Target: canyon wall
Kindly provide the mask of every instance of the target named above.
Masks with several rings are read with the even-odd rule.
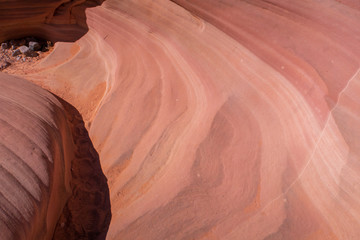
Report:
[[[87,29],[85,11],[86,8],[97,6],[103,2],[103,0],[36,0],[32,1],[22,0],[16,0],[12,1],[0,0],[0,25],[1,29],[0,36],[0,42],[10,39],[18,38],[26,36],[34,36],[41,37],[48,40],[55,41],[74,41],[78,39],[86,33]]]
[[[51,54],[34,68],[17,74],[47,89],[74,105],[83,116],[95,148],[99,153],[101,165],[109,182],[112,217],[107,239],[358,239],[360,235],[359,139],[360,103],[359,95],[360,73],[360,4],[354,0],[295,1],[175,0],[107,0],[99,6],[85,9],[88,32],[74,43],[58,42]]]
[[[0,78],[0,160],[0,239],[52,239],[53,234],[56,224],[66,202],[71,193],[70,180],[71,180],[70,165],[74,154],[71,135],[62,105],[53,95],[33,84],[23,79],[17,78],[1,73]]]

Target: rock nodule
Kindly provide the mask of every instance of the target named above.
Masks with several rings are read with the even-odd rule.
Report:
[[[29,44],[29,49],[33,51],[39,51],[41,49],[41,45],[37,42],[33,41],[30,41]]]

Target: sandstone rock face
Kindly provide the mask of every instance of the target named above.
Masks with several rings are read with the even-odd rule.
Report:
[[[128,0],[107,0],[100,6],[86,10],[86,20],[89,31],[75,43],[57,43],[53,52],[24,77],[51,91],[72,104],[79,110],[85,120],[95,148],[99,153],[102,167],[109,182],[112,218],[106,239],[358,239],[360,235],[359,139],[360,99],[360,5],[356,0],[295,1],[183,0],[134,1]],[[52,24],[60,24],[68,9],[66,4],[57,10]],[[52,32],[53,25],[44,23],[39,28]],[[4,36],[12,35],[10,26]],[[46,7],[44,11],[43,17],[50,15]]]
[[[70,185],[70,161],[73,157],[71,136],[61,104],[49,93],[25,80],[0,73],[0,80],[0,156],[0,176],[1,180],[0,189],[0,239],[51,239],[58,219],[71,192]]]
[[[1,30],[0,35],[0,42],[9,39],[15,39],[21,37],[34,35],[54,41],[73,41],[83,35],[86,31],[86,17],[84,11],[84,9],[98,5],[104,1],[102,0],[52,0],[48,1],[44,0],[31,1],[23,0],[13,0],[15,1],[0,0],[0,26]]]

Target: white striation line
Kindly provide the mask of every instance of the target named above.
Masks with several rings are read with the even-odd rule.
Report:
[[[300,173],[297,177],[289,186],[286,190],[272,200],[261,209],[261,211],[263,211],[270,205],[277,200],[282,196],[289,192],[292,187],[297,183],[304,173],[312,161],[319,144],[322,138],[326,128],[329,123],[333,111],[337,106],[339,102],[341,96],[349,86],[350,84],[353,80],[359,73],[360,71],[360,67],[349,80],[346,85],[340,92],[336,103],[332,109],[330,111],[326,121],[324,125],[324,127],[319,137],[309,158],[309,159],[304,167]]]

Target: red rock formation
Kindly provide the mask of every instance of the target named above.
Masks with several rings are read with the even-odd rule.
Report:
[[[357,0],[296,1],[174,0],[151,1],[107,0],[101,6],[85,10],[89,32],[74,43],[57,43],[54,52],[23,76],[63,98],[78,108],[86,121],[95,149],[99,152],[101,164],[109,182],[112,217],[107,239],[358,239],[360,235],[360,212],[358,178],[359,160],[359,100],[360,14]],[[54,22],[63,21],[59,16]]]
[[[35,35],[53,41],[74,41],[87,32],[86,23],[86,17],[84,12],[86,8],[96,6],[103,2],[103,0],[50,0],[52,1],[39,0],[30,2],[26,0],[16,0],[12,1],[0,0],[0,25],[1,29],[0,36],[0,41],[27,36]]]
[[[0,239],[51,239],[58,219],[71,192],[70,183],[71,178],[70,171],[70,162],[74,154],[71,135],[62,106],[54,96],[40,88],[22,79],[0,73],[0,143],[0,177],[1,181],[0,190]]]

